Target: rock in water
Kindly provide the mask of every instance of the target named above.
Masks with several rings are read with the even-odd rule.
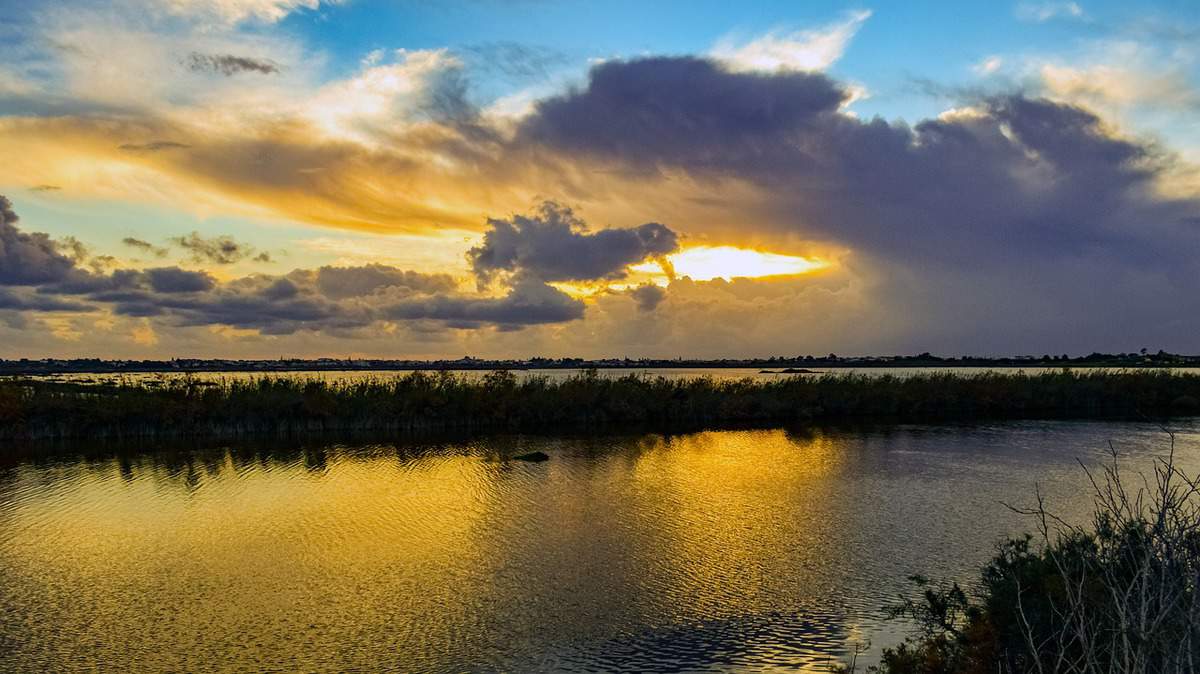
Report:
[[[532,462],[539,462],[546,461],[550,458],[546,453],[539,451],[532,452],[518,455],[512,457],[513,460]]]

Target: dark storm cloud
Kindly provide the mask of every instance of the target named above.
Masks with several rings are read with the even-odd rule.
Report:
[[[652,167],[659,163],[678,163],[697,170],[727,168],[742,164],[748,155],[769,152],[806,128],[816,131],[822,120],[832,115],[850,96],[825,76],[800,72],[769,75],[727,72],[712,61],[696,58],[656,58],[604,64],[592,68],[588,88],[538,102],[535,114],[525,120],[518,132],[520,142],[544,145],[563,151],[604,155],[633,166]],[[792,150],[803,156],[803,149],[792,145]]]
[[[908,125],[880,120],[863,121],[837,112],[848,95],[824,75],[797,73],[762,75],[725,72],[711,63],[689,59],[655,59],[598,66],[587,89],[542,103],[520,132],[527,141],[636,168],[672,167],[698,174],[735,175],[775,191],[773,209],[791,214],[779,222],[808,234],[882,252],[941,257],[973,253],[969,265],[984,257],[1075,253],[1082,248],[1119,246],[1136,256],[1167,251],[1159,235],[1184,236],[1182,224],[1198,211],[1195,200],[1173,200],[1156,195],[1152,186],[1167,161],[1145,145],[1112,135],[1094,114],[1076,107],[1018,96],[996,97],[980,101],[971,113]]]
[[[129,302],[118,306],[117,312],[132,315],[157,310],[166,315],[171,322],[184,326],[226,325],[238,328],[259,330],[265,334],[290,334],[302,329],[319,330],[359,327],[369,324],[373,319],[368,313],[333,303],[300,291],[289,294],[284,285],[273,283],[258,292],[246,292],[242,289],[223,287],[211,292],[174,301],[169,298],[153,298],[148,302]]]
[[[36,285],[64,280],[74,270],[75,260],[59,251],[61,246],[44,233],[23,233],[17,226],[19,219],[7,198],[0,196],[0,285]]]
[[[915,345],[1009,349],[1020,344],[1083,344],[1125,347],[1124,338],[1196,345],[1179,336],[1200,331],[1200,199],[1164,196],[1176,160],[1154,145],[1114,133],[1096,114],[1080,107],[1018,94],[969,97],[962,109],[912,125],[844,114],[850,92],[824,75],[809,73],[735,73],[696,58],[656,58],[604,64],[592,70],[587,86],[539,103],[517,132],[517,145],[560,161],[584,162],[636,178],[678,172],[716,184],[727,178],[757,187],[758,195],[730,207],[731,220],[755,223],[758,233],[801,238],[851,249],[859,271],[871,279],[879,320],[909,324]]]
[[[121,240],[123,244],[130,247],[145,253],[151,254],[159,258],[166,257],[170,251],[166,248],[158,246],[146,241],[132,237],[127,237]]]
[[[426,274],[403,270],[380,264],[370,264],[356,267],[342,267],[324,266],[317,270],[315,280],[316,287],[324,295],[332,299],[341,299],[371,295],[381,289],[402,289],[408,292],[427,293],[451,292],[456,284],[451,276],[443,274]]]
[[[176,267],[164,267],[160,268],[147,269],[144,273],[150,287],[154,291],[160,293],[172,293],[201,292],[212,290],[216,285],[215,279],[207,273],[180,269]]]
[[[639,310],[646,312],[650,312],[657,308],[660,303],[666,298],[666,290],[656,285],[650,284],[645,284],[634,289],[629,293],[636,303]]]
[[[142,271],[129,269],[117,269],[108,274],[93,273],[76,268],[57,281],[40,285],[36,292],[48,295],[86,295],[127,291],[136,289],[145,285],[145,275]]]
[[[281,278],[272,282],[260,291],[260,295],[265,298],[273,300],[282,300],[294,298],[301,293],[300,287],[290,280],[286,278]]]
[[[270,60],[225,54],[207,54],[196,52],[191,52],[184,62],[187,68],[194,72],[205,72],[218,73],[228,77],[242,73],[255,73],[264,75],[277,74],[281,71],[279,65]]]
[[[593,233],[588,231],[587,225],[568,208],[552,202],[544,202],[533,215],[515,215],[508,219],[488,219],[489,227],[482,244],[469,250],[468,257],[473,270],[480,282],[486,284],[499,272],[518,272],[545,281],[584,281],[622,278],[628,266],[673,252],[678,248],[678,236],[663,224],[649,223],[631,228],[610,228]]]
[[[565,322],[583,318],[585,307],[583,303],[548,285],[532,279],[524,279],[515,283],[506,296],[499,298],[484,298],[461,296],[437,296],[409,299],[384,308],[383,315],[388,318],[405,320],[432,319],[446,322],[450,327],[469,328],[489,324],[512,327],[536,324]]]
[[[875,119],[864,121],[838,112],[850,95],[825,75],[806,73],[755,74],[727,72],[712,62],[687,57],[606,63],[593,69],[588,88],[542,102],[518,133],[523,142],[640,171],[670,168],[696,174],[749,180],[772,192],[763,209],[778,226],[890,257],[935,258],[971,266],[992,261],[1008,263],[1017,258],[1071,255],[1098,247],[1118,249],[1140,263],[1197,252],[1196,232],[1184,223],[1200,211],[1195,200],[1174,200],[1156,195],[1154,183],[1169,161],[1147,146],[1111,134],[1094,114],[1073,106],[1015,95],[979,100],[970,113],[908,125]]]
[[[251,256],[255,253],[255,249],[247,244],[239,242],[227,235],[205,238],[196,231],[184,236],[170,238],[171,243],[181,248],[188,253],[192,261],[196,263],[210,263],[222,265],[233,264]]]
[[[28,295],[24,296],[4,288],[0,288],[0,310],[34,311],[49,312],[85,312],[94,311],[95,307],[84,303],[66,300],[50,296],[34,295]]]

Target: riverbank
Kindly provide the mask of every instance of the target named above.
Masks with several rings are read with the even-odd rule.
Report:
[[[1056,370],[1035,374],[983,372],[976,374],[932,373],[903,377],[838,374],[786,377],[768,381],[696,379],[683,380],[641,376],[610,378],[588,372],[565,379],[520,378],[504,370],[478,377],[420,372],[368,381],[338,382],[281,378],[203,382],[186,379],[160,382],[86,384],[13,379],[0,383],[0,439],[31,439],[166,437],[236,437],[255,434],[295,435],[311,433],[477,430],[527,431],[558,428],[669,427],[840,422],[917,422],[1004,419],[1039,419],[1159,418],[1200,413],[1200,375],[1154,370],[1120,371]]]

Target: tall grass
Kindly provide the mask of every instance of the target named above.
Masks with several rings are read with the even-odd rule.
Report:
[[[1200,376],[1156,370],[1114,372],[1058,370],[1035,374],[982,373],[968,375],[936,372],[905,377],[844,374],[764,380],[673,379],[633,375],[610,379],[591,371],[564,379],[522,378],[503,370],[481,376],[418,372],[373,380],[337,382],[276,377],[208,382],[187,378],[163,380],[153,385],[129,382],[87,384],[8,379],[0,383],[0,438],[35,438],[235,435],[249,433],[299,433],[313,431],[385,431],[455,429],[533,430],[557,427],[672,426],[833,421],[920,421],[1037,418],[1157,417],[1200,412]]]

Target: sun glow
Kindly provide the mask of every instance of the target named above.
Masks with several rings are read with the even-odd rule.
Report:
[[[735,278],[758,278],[772,276],[797,275],[812,272],[829,266],[828,262],[818,259],[778,254],[727,246],[702,246],[687,249],[668,256],[666,260],[676,276],[686,276],[698,281],[704,281],[720,278],[728,280]],[[632,267],[636,271],[651,273],[664,271],[659,262],[648,262]]]

